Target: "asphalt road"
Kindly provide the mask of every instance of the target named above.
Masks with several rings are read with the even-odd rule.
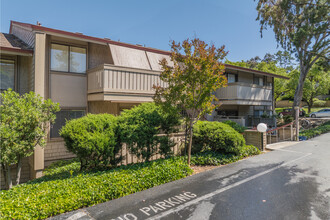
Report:
[[[89,219],[114,219],[118,220],[149,219],[187,219],[191,220],[216,219],[228,219],[232,220],[239,219],[286,219],[290,220],[301,219],[330,219],[330,132],[308,141],[300,142],[295,145],[280,149],[208,171],[191,176],[187,178],[160,186],[118,199],[94,206],[57,216],[51,219],[78,219],[82,220]]]

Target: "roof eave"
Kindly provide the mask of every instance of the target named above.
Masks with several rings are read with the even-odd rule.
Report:
[[[3,50],[4,51],[8,52],[12,54],[23,55],[28,56],[32,56],[33,54],[33,50],[29,50],[17,48],[6,47],[0,46],[0,50],[1,54]]]
[[[236,66],[229,64],[225,64],[225,68],[230,69],[239,70],[252,73],[262,75],[278,78],[287,79],[291,79],[288,77],[279,75],[271,73],[261,71],[247,68],[243,67]]]

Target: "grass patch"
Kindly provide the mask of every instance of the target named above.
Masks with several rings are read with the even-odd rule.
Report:
[[[7,191],[3,189],[0,193],[0,204],[6,204],[0,207],[0,217],[6,219],[41,219],[104,202],[147,189],[159,185],[186,177],[192,173],[192,169],[180,158],[175,157],[167,159],[160,159],[156,161],[125,166],[116,169],[93,172],[78,173],[77,168],[77,161],[65,162],[59,166],[54,165],[46,171],[46,176],[15,187]]]
[[[235,162],[249,156],[257,155],[261,153],[260,150],[255,147],[251,145],[245,145],[242,150],[242,152],[240,155],[228,154],[223,154],[211,151],[207,151],[200,153],[192,155],[191,160],[191,165],[204,166],[216,166],[223,165]]]
[[[309,139],[322,134],[325,133],[330,132],[330,121],[326,122],[319,126],[318,127],[309,129],[303,130],[298,134],[301,136],[303,136],[307,138],[308,139]]]

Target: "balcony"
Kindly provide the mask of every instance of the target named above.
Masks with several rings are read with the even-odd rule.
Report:
[[[228,87],[221,88],[216,91],[216,96],[220,101],[222,104],[229,105],[272,105],[272,88],[267,86],[260,86],[251,84],[243,83],[237,82],[239,83],[232,83],[227,86]]]
[[[151,101],[154,94],[153,85],[165,86],[164,82],[161,81],[159,76],[161,72],[156,71],[131,68],[116,66],[108,64],[104,64],[89,70],[88,71],[88,101],[101,101],[124,102],[130,102],[134,103],[147,102]]]

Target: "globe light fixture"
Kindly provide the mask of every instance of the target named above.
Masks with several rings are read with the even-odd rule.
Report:
[[[257,125],[257,129],[259,132],[263,132],[262,133],[267,131],[267,125],[264,123],[260,123]]]

